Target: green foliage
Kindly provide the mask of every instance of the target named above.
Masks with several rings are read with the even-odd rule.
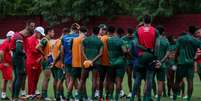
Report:
[[[145,14],[150,14],[153,16],[171,16],[176,14],[187,13],[200,13],[201,11],[201,0],[0,0],[0,16],[3,17],[7,16],[24,15],[37,15],[41,16],[52,25],[58,24],[63,22],[64,21],[68,20],[68,18],[72,18],[76,20],[81,20],[85,22],[86,22],[90,19],[88,18],[94,17],[105,16],[111,18],[117,15],[123,15],[136,16],[139,18]]]

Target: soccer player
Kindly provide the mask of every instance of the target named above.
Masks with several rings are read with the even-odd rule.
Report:
[[[183,80],[184,76],[185,77],[187,78],[188,86],[188,96],[187,101],[190,101],[191,99],[193,89],[193,85],[194,69],[194,60],[196,60],[196,58],[194,59],[195,54],[197,49],[200,48],[200,41],[193,36],[195,34],[196,28],[194,26],[190,26],[189,28],[189,32],[185,32],[177,39],[176,46],[177,47],[176,54],[176,63],[178,67],[176,71],[176,80],[174,90],[173,101],[175,101],[180,90],[181,86],[181,84],[180,84]]]
[[[168,95],[170,98],[172,94],[170,93],[174,91],[173,90],[174,82],[172,81],[176,81],[173,79],[175,78],[175,74],[176,68],[175,59],[176,45],[176,37],[172,35],[168,37],[169,42],[170,44],[169,48],[169,52],[168,59],[166,64],[168,68],[167,75],[167,81],[168,91]]]
[[[31,35],[34,29],[35,25],[35,23],[31,21],[27,21],[26,23],[26,27],[22,31],[18,32],[15,33],[11,40],[11,47],[13,54],[12,60],[14,75],[14,79],[12,91],[12,98],[13,100],[17,100],[19,98],[19,94],[21,87],[22,89],[23,83],[24,81],[25,83],[26,75],[26,68],[25,70],[26,63],[25,65],[26,53],[25,55],[26,43],[27,37]]]
[[[63,31],[63,33],[61,37],[57,39],[53,47],[52,54],[53,58],[53,62],[52,67],[51,69],[54,80],[53,86],[56,100],[59,101],[63,99],[65,99],[64,94],[63,83],[65,74],[63,70],[64,68],[64,66],[62,56],[63,54],[61,48],[61,40],[64,34],[65,35],[66,33],[70,33],[70,29],[66,28],[64,28]]]
[[[61,41],[62,43],[62,50],[64,54],[63,58],[62,56],[64,63],[65,76],[66,84],[65,82],[67,89],[68,87],[68,85],[70,81],[70,75],[72,67],[72,56],[71,41],[72,39],[78,37],[79,35],[79,33],[80,25],[76,23],[75,23],[71,25],[71,30],[70,28],[71,32],[69,33],[64,35]]]
[[[129,94],[128,93],[127,98],[131,98],[132,94],[131,91],[132,93],[132,70],[133,66],[132,62],[131,57],[128,57],[127,55],[127,59],[126,72],[128,77],[128,81],[127,84],[128,82]],[[127,35],[126,35],[121,38],[124,40],[126,47],[127,51],[130,52],[132,45],[133,39],[134,41],[133,29],[129,28],[128,29],[127,33],[128,31]]]
[[[139,74],[140,75],[136,75],[135,83],[134,86],[132,95],[132,99],[130,100],[133,100],[135,96],[140,85],[139,81],[143,75],[146,75],[146,81],[145,86],[144,97],[143,101],[150,101],[151,99],[151,93],[153,81],[155,66],[157,64],[158,66],[158,61],[154,62],[157,63],[153,65],[151,65],[154,61],[156,59],[154,55],[155,46],[156,40],[159,35],[156,29],[152,26],[151,25],[151,17],[149,15],[145,15],[143,19],[144,23],[144,25],[139,27],[134,35],[137,41],[137,45],[139,49],[138,55],[139,55],[138,59],[139,63],[139,65],[136,70],[135,72]],[[140,71],[143,67],[144,73],[141,73]]]
[[[127,51],[125,46],[124,45],[123,40],[121,39],[119,34],[116,34],[112,33],[114,34],[110,35],[107,44],[108,42],[108,51],[110,63],[112,69],[111,73],[113,71],[115,76],[113,76],[115,81],[115,82],[110,85],[113,85],[115,83],[116,85],[115,101],[119,101],[120,96],[121,86],[123,79],[125,71],[123,70],[125,70],[124,66],[125,62],[124,56]],[[112,26],[111,26],[107,29],[109,30],[113,30],[114,32],[115,28]]]
[[[42,38],[36,48],[37,48],[37,49],[40,53],[42,56],[40,60],[39,58],[39,61],[41,64],[43,70],[44,78],[42,84],[42,99],[46,100],[47,101],[51,100],[52,99],[48,98],[48,94],[47,93],[49,81],[51,76],[51,72],[50,68],[51,62],[50,63],[51,59],[50,60],[51,56],[51,46],[52,46],[50,42],[50,40],[54,37],[54,33],[55,34],[53,29],[49,27],[48,26],[45,30],[46,36]]]
[[[41,56],[40,52],[36,49],[36,47],[39,43],[39,40],[43,37],[41,36],[45,36],[44,28],[39,26],[40,27],[36,27],[34,31],[34,34],[28,38],[28,45],[27,50],[28,54],[27,57],[27,61],[28,67],[25,69],[27,69],[28,85],[28,94],[31,100],[32,99],[35,97],[35,93],[36,91],[39,78],[41,71],[41,66],[39,62],[36,60],[39,60]]]
[[[14,33],[13,31],[9,31],[6,36],[7,37],[3,42],[1,45],[1,49],[0,50],[3,51],[4,54],[3,55],[4,58],[2,63],[1,64],[1,69],[0,67],[3,76],[2,83],[2,89],[1,96],[1,100],[9,100],[9,99],[6,94],[7,84],[9,81],[9,90],[12,91],[12,82],[13,84],[12,75],[12,61],[11,50],[10,45],[11,41],[11,37],[15,34]]]
[[[108,37],[108,35],[107,26],[105,24],[101,24],[99,25],[100,31],[100,38],[103,43],[103,53],[101,57],[101,64],[98,68],[99,78],[100,76],[99,81],[99,101],[102,101],[103,99],[103,94],[104,82],[105,78],[106,80],[105,85],[107,87],[105,87],[107,99],[109,97],[107,96],[109,91],[109,88],[108,90],[110,83],[109,85],[109,81],[107,81],[106,76],[109,73],[108,70],[110,67],[108,52],[108,47],[107,43],[109,35]]]
[[[80,80],[81,73],[83,62],[83,57],[81,49],[82,40],[83,41],[87,32],[87,31],[86,27],[82,26],[80,29],[79,37],[75,38],[71,41],[72,53],[72,69],[70,75],[71,75],[69,84],[68,85],[68,89],[67,87],[68,91],[67,96],[67,100],[71,100],[69,99],[72,98],[73,94],[72,96],[73,87],[75,83],[79,78]]]
[[[84,86],[86,82],[87,77],[88,79],[89,72],[96,68],[100,65],[100,59],[99,59],[102,54],[103,47],[103,43],[102,42],[98,37],[99,31],[99,27],[94,27],[93,30],[93,34],[90,34],[88,33],[86,38],[83,40],[82,45],[82,52],[85,60],[84,63],[84,69],[83,67],[81,75],[80,84],[78,86],[78,97],[77,95],[76,100],[81,100],[82,98]],[[94,100],[94,93],[96,89],[95,90],[94,84],[92,84],[93,88],[92,86],[92,100]],[[92,82],[94,82],[93,73],[92,75]]]
[[[163,87],[165,79],[166,69],[167,68],[165,62],[166,64],[166,61],[169,53],[168,49],[169,51],[169,44],[168,40],[165,35],[165,30],[163,26],[157,26],[157,28],[156,28],[160,34],[160,36],[157,40],[155,55],[157,58],[162,64],[160,68],[156,70],[156,75],[158,83],[158,92],[157,92],[158,94],[157,101],[160,101],[162,93],[163,93]]]
[[[198,74],[201,81],[201,50],[199,47],[196,52],[195,58],[197,58],[194,64],[195,66],[195,72],[198,72]],[[199,40],[201,40],[201,29],[198,29],[195,34],[195,37]]]

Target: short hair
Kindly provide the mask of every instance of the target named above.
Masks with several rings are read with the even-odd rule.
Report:
[[[64,27],[62,30],[62,33],[70,33],[70,29],[68,27]]]
[[[151,16],[147,14],[147,15],[144,16],[143,20],[145,24],[150,24],[151,22]]]
[[[53,28],[48,26],[45,30],[45,33],[48,34],[48,32],[52,31],[53,29]]]
[[[80,29],[80,25],[78,23],[74,23],[71,25],[71,29],[74,30],[79,30]]]
[[[108,32],[111,33],[115,33],[115,29],[116,30],[114,26],[109,26],[108,28]]]
[[[119,27],[117,30],[117,34],[119,35],[123,35],[125,31],[124,30],[124,29]]]
[[[133,34],[134,30],[131,28],[129,26],[127,30],[128,34]]]
[[[100,28],[97,26],[96,25],[93,29],[93,33],[96,35],[100,34],[99,33]]]
[[[195,32],[199,29],[195,26],[192,25],[188,27],[188,32],[191,34],[195,34]]]
[[[165,30],[165,29],[162,25],[158,25],[156,28],[161,35]]]
[[[32,20],[27,20],[26,22],[26,26],[30,25],[32,23],[36,23]]]
[[[80,32],[85,33],[88,31],[86,27],[85,26],[81,26],[80,28]]]

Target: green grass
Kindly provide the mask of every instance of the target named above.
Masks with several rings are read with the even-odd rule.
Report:
[[[198,98],[201,96],[201,83],[198,76],[197,75],[196,73],[194,80],[194,90],[193,94],[192,101],[200,101],[201,99]],[[49,83],[48,95],[51,97],[54,97],[53,92],[53,80],[51,79]],[[90,97],[91,93],[91,89],[92,85],[91,80],[92,82],[91,75],[89,79],[88,77],[87,84],[87,88],[88,94]],[[125,74],[123,85],[123,90],[126,92],[124,93],[128,93],[127,78],[127,77]],[[41,74],[38,86],[39,91],[41,88],[43,78],[43,74]],[[162,98],[162,100],[160,101],[172,101],[168,98]],[[10,96],[10,92],[8,91],[7,91],[9,96]],[[178,100],[178,101],[182,101],[180,97]],[[0,73],[0,75],[0,79],[2,76]],[[66,93],[66,87],[65,89],[65,95]],[[0,86],[1,84],[1,79],[0,80]],[[124,100],[126,99],[122,100],[122,101],[126,101]]]

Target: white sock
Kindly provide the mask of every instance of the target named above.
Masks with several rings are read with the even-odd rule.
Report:
[[[26,91],[24,90],[22,90],[21,93],[21,95],[26,95]]]
[[[6,98],[6,92],[2,92],[1,94],[1,98]]]

